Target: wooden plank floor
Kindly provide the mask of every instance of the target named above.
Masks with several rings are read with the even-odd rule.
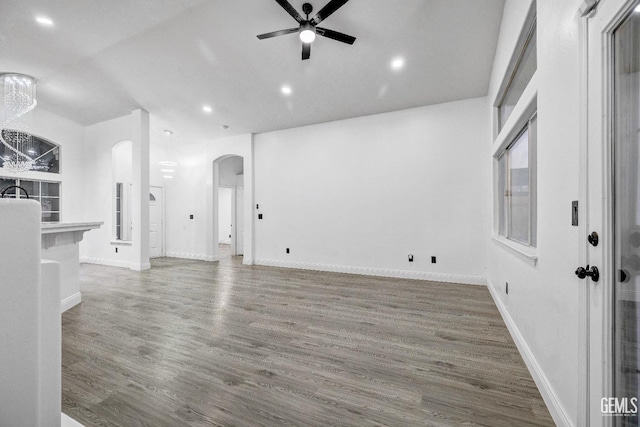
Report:
[[[491,426],[554,425],[549,414],[489,294],[484,287],[242,265],[240,257],[214,263],[166,258],[152,261],[153,269],[145,272],[90,265],[81,266],[82,304],[63,314],[62,412],[88,426],[426,426],[476,425]]]

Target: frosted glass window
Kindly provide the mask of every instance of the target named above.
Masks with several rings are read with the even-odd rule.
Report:
[[[498,110],[498,129],[501,130],[517,104],[537,68],[537,54],[536,31],[535,21],[531,27],[524,44],[522,48],[519,52],[514,67],[509,74],[509,80],[505,88],[501,98],[497,106]]]
[[[499,223],[498,234],[528,246],[536,246],[537,218],[536,204],[537,200],[536,181],[536,127],[537,119],[535,114],[527,123],[525,127],[515,138],[499,158],[497,163],[498,173],[497,187]]]

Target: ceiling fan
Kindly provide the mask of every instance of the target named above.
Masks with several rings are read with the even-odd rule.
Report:
[[[313,10],[312,4],[304,3],[302,7],[302,12],[306,15],[306,19],[286,0],[274,0],[299,23],[298,27],[261,34],[256,37],[260,40],[289,34],[298,33],[302,43],[302,60],[310,59],[311,43],[314,41],[316,34],[351,45],[355,42],[356,38],[339,32],[316,26],[321,22],[332,14],[350,0],[330,0],[313,18],[309,19],[309,15]]]

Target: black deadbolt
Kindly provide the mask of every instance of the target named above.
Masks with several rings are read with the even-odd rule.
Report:
[[[598,282],[599,278],[599,272],[598,268],[594,266],[590,267],[591,266],[587,265],[586,268],[582,267],[578,267],[575,272],[576,276],[581,279],[583,279],[587,277],[587,276],[591,277],[591,281]]]
[[[594,247],[598,245],[599,239],[597,232],[593,231],[588,237],[587,239],[590,244],[594,246]]]

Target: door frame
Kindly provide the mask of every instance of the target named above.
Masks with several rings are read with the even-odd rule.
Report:
[[[580,153],[580,198],[585,202],[580,209],[579,234],[579,258],[581,265],[596,265],[602,273],[598,282],[589,280],[579,283],[579,373],[578,426],[612,426],[616,417],[602,415],[600,402],[602,398],[613,397],[613,346],[614,262],[614,214],[613,96],[613,33],[636,5],[637,0],[606,0],[598,3],[594,11],[580,21],[580,60],[581,64],[580,87],[581,94]],[[587,235],[596,230],[601,237],[601,244],[593,248],[587,241]]]
[[[165,216],[166,214],[165,191],[164,187],[160,186],[154,186],[150,185],[149,188],[150,193],[152,189],[159,189],[161,196],[161,204],[160,208],[161,216],[161,227],[162,236],[161,249],[161,253],[160,257],[166,257],[166,234],[165,223],[166,225]]]

